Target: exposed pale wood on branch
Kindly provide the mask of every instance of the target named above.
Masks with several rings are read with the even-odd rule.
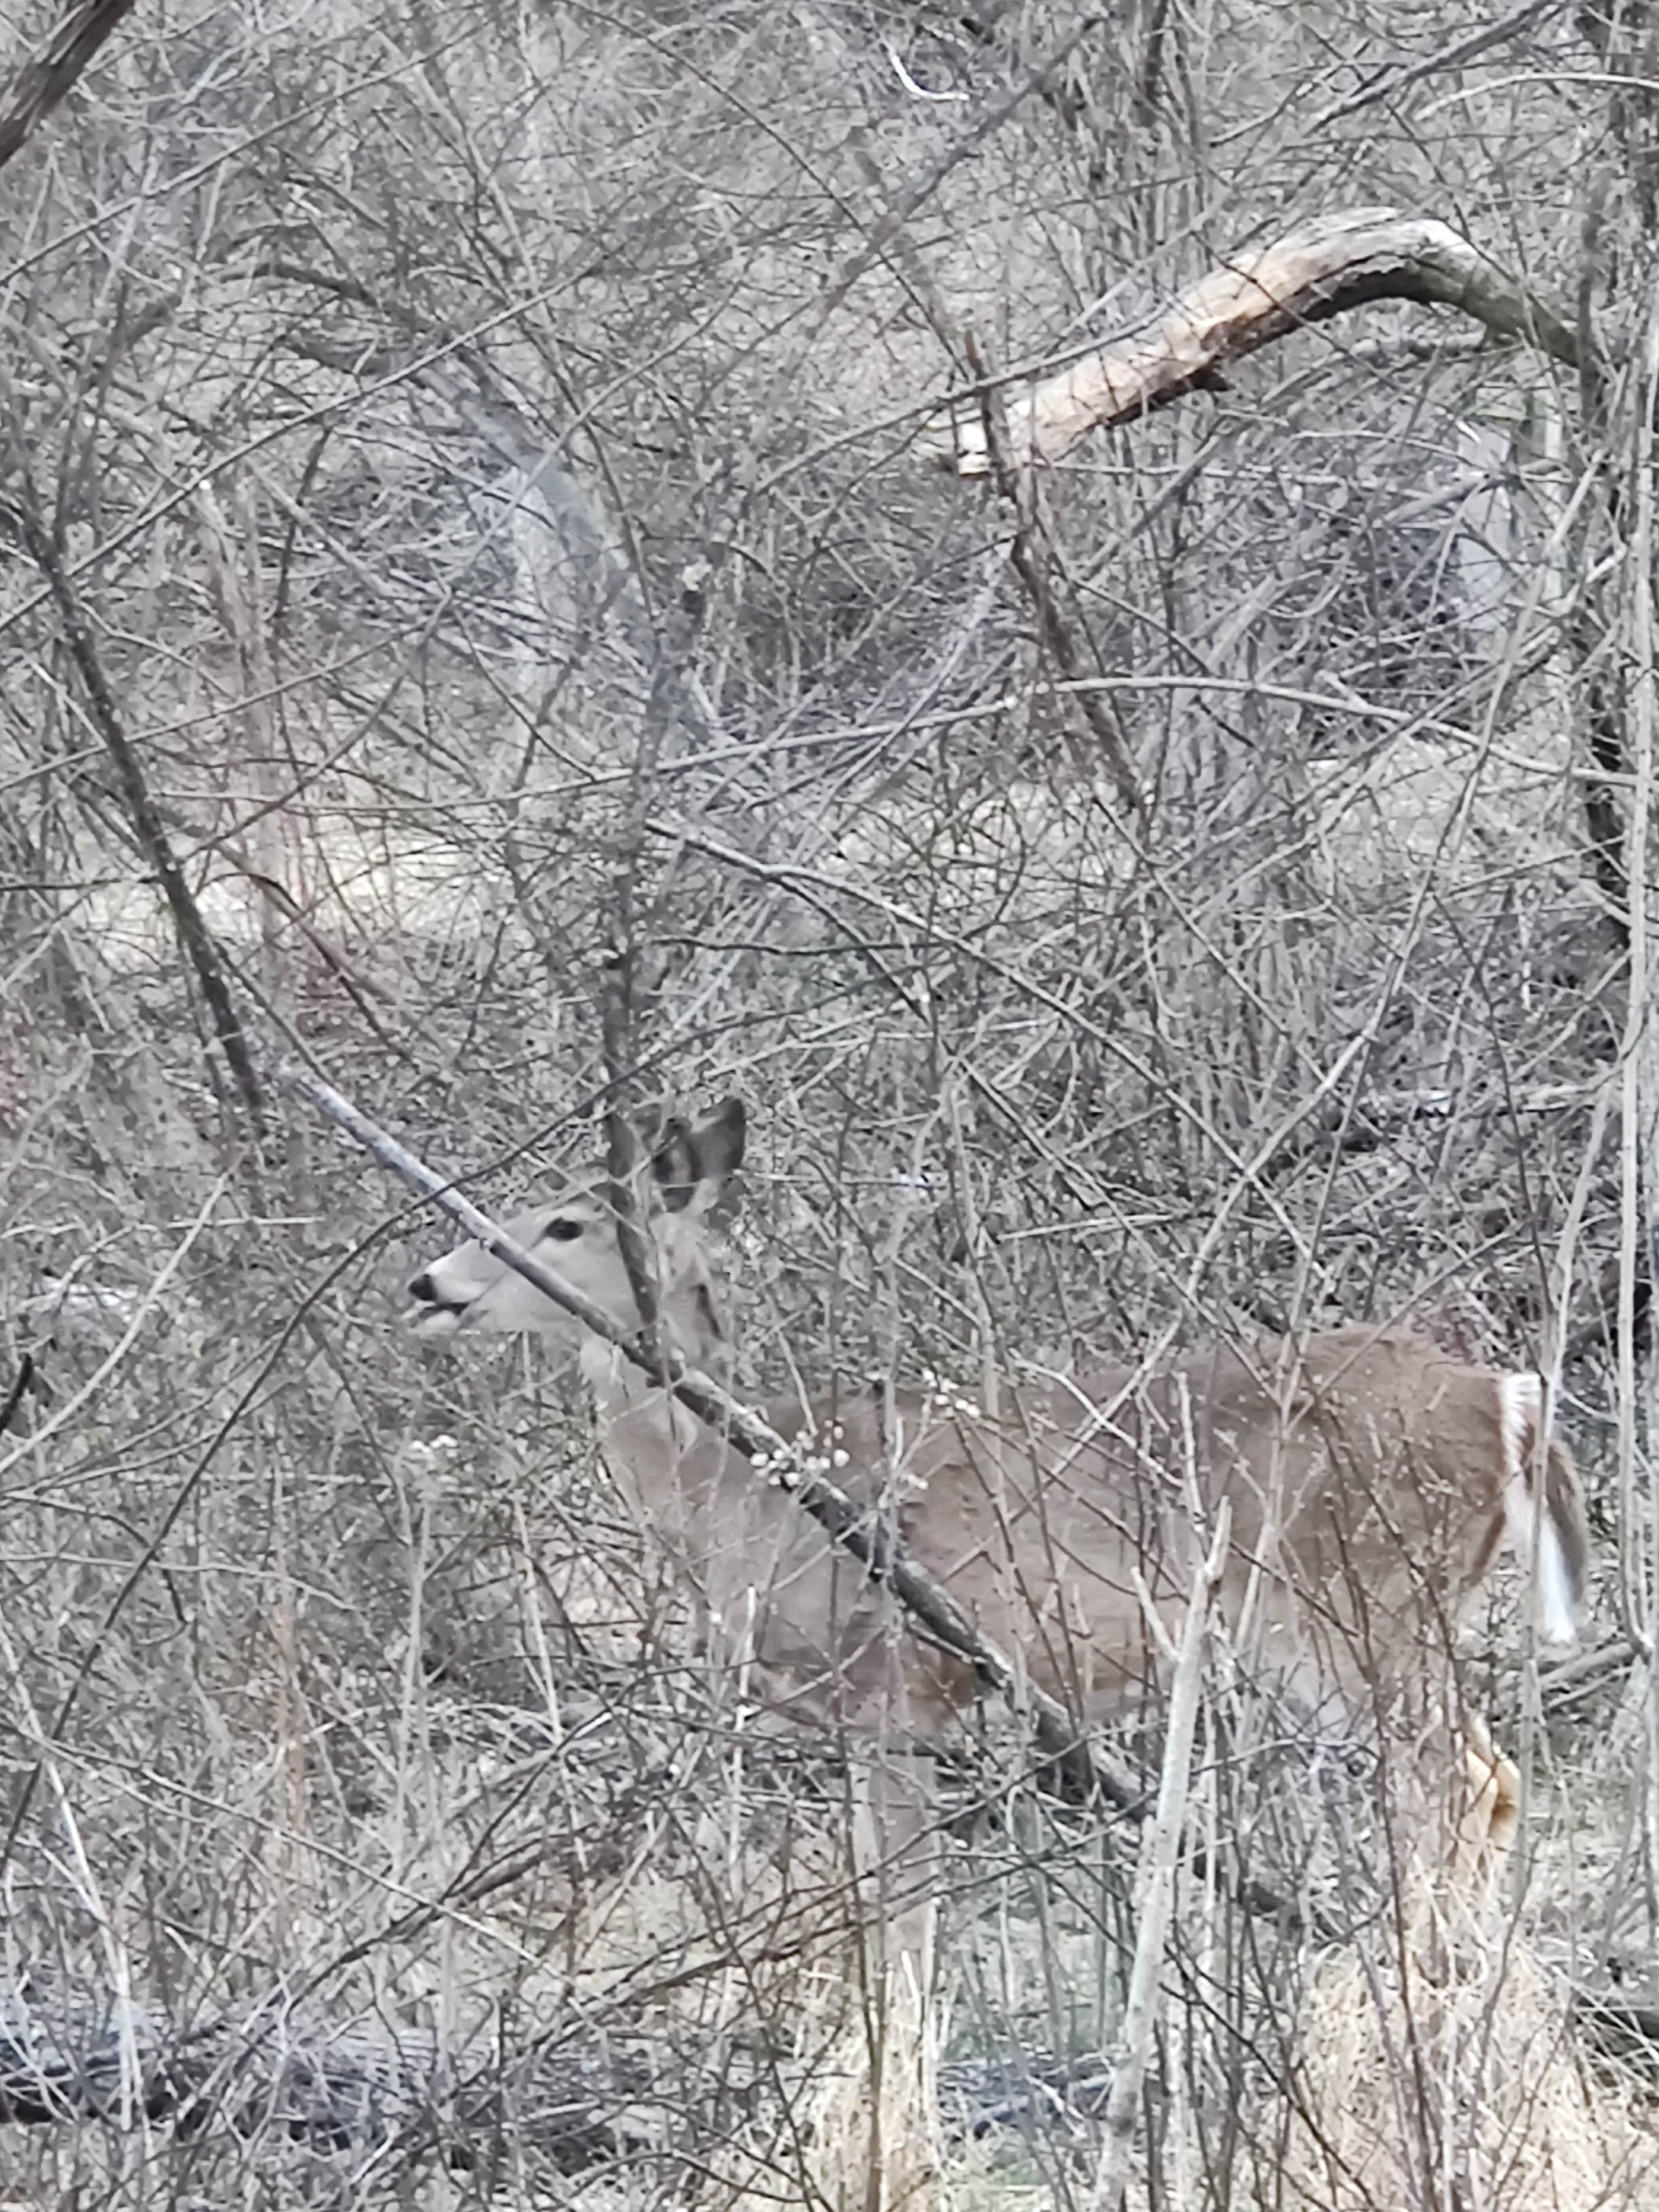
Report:
[[[1575,368],[1581,366],[1579,336],[1568,320],[1543,304],[1456,231],[1436,219],[1407,217],[1389,209],[1360,209],[1312,222],[1212,269],[1144,325],[1009,396],[1005,413],[1010,454],[1017,463],[1060,460],[1096,431],[1119,428],[1200,387],[1215,386],[1225,365],[1304,326],[1386,298],[1452,307],[1481,324],[1492,336],[1529,343]],[[984,477],[993,466],[977,401],[927,431],[923,447],[941,465],[964,477]]]

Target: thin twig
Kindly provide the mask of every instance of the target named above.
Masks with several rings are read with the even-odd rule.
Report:
[[[188,884],[125,726],[72,585],[52,538],[35,507],[33,492],[26,488],[20,501],[0,503],[0,515],[9,521],[41,574],[54,605],[65,645],[81,678],[89,715],[114,765],[135,836],[166,898],[183,951],[208,1009],[212,1027],[256,1131],[264,1128],[264,1102],[249,1044],[220,952]]]
[[[1156,1814],[1145,1836],[1136,1887],[1136,1947],[1121,2032],[1121,2056],[1114,2071],[1103,2120],[1104,2140],[1092,2195],[1093,2212],[1118,2212],[1128,2178],[1136,2116],[1157,2025],[1157,2001],[1175,1895],[1176,1869],[1185,1822],[1193,1747],[1200,1699],[1204,1637],[1211,1605],[1224,1567],[1230,1534],[1230,1509],[1223,1501],[1208,1555],[1196,1569],[1176,1662]]]
[[[637,1181],[640,1145],[634,1119],[633,984],[635,961],[632,945],[631,899],[619,889],[617,902],[625,939],[605,963],[599,984],[602,1048],[607,1079],[606,1130],[608,1205],[613,1218],[617,1245],[638,1316],[641,1341],[658,1354],[660,1346],[656,1279],[639,1218]]]
[[[988,375],[976,343],[970,336],[964,341],[972,372],[981,386],[981,425],[991,471],[1014,522],[1009,557],[1030,601],[1042,643],[1071,691],[1094,737],[1128,814],[1135,821],[1144,817],[1144,802],[1131,763],[1124,729],[1109,696],[1087,681],[1089,673],[1071,629],[1054,598],[1052,580],[1060,567],[1057,549],[1042,509],[1037,471],[1016,465],[1007,432],[1005,394]]]
[[[650,693],[630,768],[610,895],[613,948],[602,967],[599,987],[602,1050],[607,1081],[606,1110],[608,1200],[615,1221],[619,1253],[635,1302],[642,1340],[658,1346],[658,1285],[639,1218],[636,1173],[640,1145],[634,1115],[638,1059],[635,1046],[642,933],[639,892],[652,802],[671,727],[682,721],[679,708],[687,690],[685,678],[707,610],[705,568],[695,562],[682,571],[678,599],[659,622]]]

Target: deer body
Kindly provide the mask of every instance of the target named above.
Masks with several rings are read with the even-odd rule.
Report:
[[[1564,1447],[1542,1435],[1540,1379],[1468,1365],[1408,1332],[1357,1326],[1250,1346],[1214,1345],[1149,1371],[1112,1363],[1000,1388],[994,1413],[959,1390],[852,1389],[811,1406],[784,1398],[766,1409],[772,1425],[823,1459],[834,1480],[873,1513],[889,1516],[904,1546],[986,1636],[1085,1723],[1118,1717],[1144,1699],[1160,1671],[1148,1606],[1174,1619],[1224,1500],[1231,1527],[1219,1613],[1243,1662],[1319,1705],[1336,1699],[1360,1725],[1418,1738],[1446,1689],[1458,1612],[1506,1539],[1534,1571],[1541,1632],[1553,1642],[1571,1638],[1587,1549],[1577,1479]],[[583,1345],[606,1458],[634,1515],[690,1579],[716,1645],[744,1665],[755,1694],[780,1714],[875,1735],[934,1733],[975,1695],[963,1663],[902,1631],[890,1595],[753,1464],[594,1335]],[[744,1115],[732,1103],[695,1131],[671,1122],[632,1194],[655,1276],[658,1323],[689,1365],[720,1373],[726,1354],[708,1256],[707,1213],[742,1158]],[[629,1330],[641,1322],[600,1175],[508,1224],[511,1234]],[[568,1316],[481,1245],[465,1244],[436,1261],[410,1286],[417,1329],[570,1332]]]
[[[906,1549],[994,1645],[1018,1656],[1032,1681],[1085,1722],[1111,1721],[1145,1703],[1161,1670],[1142,1591],[1174,1626],[1216,1510],[1228,1502],[1231,1540],[1218,1605],[1234,1645],[1250,1668],[1292,1683],[1316,1702],[1335,1696],[1358,1722],[1421,1712],[1423,1672],[1507,1536],[1531,1542],[1538,1400],[1534,1381],[1466,1365],[1406,1333],[1352,1328],[1239,1350],[1214,1346],[1158,1373],[1106,1363],[1062,1381],[1004,1389],[994,1417],[957,1391],[851,1390],[809,1407],[788,1397],[763,1408],[770,1426],[828,1463],[834,1480],[873,1513],[887,1514]],[[893,1723],[892,1601],[790,1498],[660,1389],[629,1388],[607,1347],[590,1358],[606,1456],[631,1510],[690,1578],[709,1619],[757,1669],[766,1702],[791,1717],[873,1731]],[[1553,1443],[1543,1460],[1544,1510],[1536,1534],[1543,1629],[1554,1641],[1569,1638],[1583,1547],[1570,1464]],[[975,1698],[971,1670],[945,1654],[910,1640],[902,1666],[908,1725],[934,1734]],[[680,1337],[689,1363],[707,1367],[715,1346]]]
[[[1457,1697],[1453,1639],[1460,1610],[1506,1540],[1530,1571],[1541,1634],[1553,1642],[1572,1638],[1588,1552],[1582,1500],[1571,1456],[1544,1431],[1540,1378],[1467,1364],[1404,1330],[1352,1327],[1252,1345],[1215,1344],[1151,1370],[1105,1363],[998,1387],[994,1411],[956,1389],[856,1389],[821,1402],[775,1401],[768,1418],[872,1514],[885,1516],[908,1553],[1025,1679],[1086,1725],[1121,1717],[1157,1692],[1173,1626],[1224,1505],[1229,1539],[1217,1610],[1244,1674],[1322,1711],[1334,1706],[1382,1748],[1395,1824],[1430,1880],[1478,1869],[1488,1887],[1518,1808],[1518,1778]],[[757,1466],[588,1330],[582,1348],[608,1465],[642,1530],[677,1564],[694,1594],[711,1661],[737,1670],[746,1698],[779,1718],[836,1727],[870,1745],[854,1841],[888,1958],[924,1989],[933,1863],[927,1764],[908,1755],[975,1698],[972,1670],[908,1629],[892,1595]],[[658,1326],[689,1366],[720,1372],[726,1364],[706,1217],[742,1157],[744,1119],[734,1103],[695,1130],[672,1121],[627,1197],[640,1227]],[[507,1225],[507,1234],[627,1334],[641,1326],[606,1177],[592,1174]],[[466,1243],[436,1261],[409,1286],[418,1332],[570,1332],[568,1315],[482,1244]],[[891,1905],[882,1869],[902,1859],[922,1915]]]
[[[1319,1708],[1333,1702],[1382,1746],[1396,1830],[1428,1877],[1433,1973],[1443,1971],[1437,1878],[1480,1871],[1487,1888],[1516,1814],[1518,1778],[1455,1694],[1452,1637],[1460,1608],[1506,1539],[1531,1571],[1540,1630],[1551,1641],[1571,1638],[1586,1563],[1583,1507],[1571,1457],[1544,1432],[1540,1378],[1470,1366],[1403,1330],[1349,1327],[1297,1339],[1212,1346],[1153,1368],[1089,1362],[1074,1376],[998,1382],[994,1408],[965,1390],[857,1387],[811,1404],[783,1398],[766,1408],[768,1421],[872,1515],[886,1516],[907,1552],[1024,1678],[1085,1725],[1122,1717],[1158,1688],[1170,1638],[1224,1507],[1229,1542],[1217,1611],[1243,1669]],[[976,1697],[971,1669],[910,1630],[893,1597],[774,1480],[592,1330],[581,1347],[606,1461],[633,1516],[690,1583],[712,1660],[738,1668],[746,1701],[865,1740],[854,1775],[851,1865],[874,1953],[861,1979],[889,2026],[861,2031],[844,2091],[849,2112],[880,2115],[889,2084],[908,2080],[915,2114],[934,2112],[928,1963],[940,1869],[929,1760],[911,1753]],[[707,1213],[743,1154],[743,1109],[731,1103],[696,1130],[672,1121],[628,1194],[656,1311],[642,1316],[620,1248],[611,1186],[597,1174],[506,1225],[508,1236],[629,1334],[651,1318],[689,1367],[722,1376],[728,1364],[708,1249]],[[569,1334],[571,1318],[507,1263],[475,1243],[437,1260],[410,1285],[415,1326],[434,1338],[468,1329]],[[911,2202],[917,2185],[873,2118],[866,2203]],[[897,2131],[923,2182],[932,2157],[925,2124]],[[833,2201],[851,2201],[839,2170],[824,2182]]]

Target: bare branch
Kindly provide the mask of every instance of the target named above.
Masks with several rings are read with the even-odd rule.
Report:
[[[1303,127],[1309,138],[1336,122],[1378,104],[1395,100],[1407,90],[1432,76],[1443,76],[1464,66],[1529,28],[1554,8],[1557,0],[1522,0],[1522,3],[1496,22],[1482,25],[1449,44],[1436,43],[1431,51],[1414,62],[1390,68],[1358,90],[1317,113]]]
[[[264,1127],[264,1101],[246,1033],[220,951],[192,894],[123,721],[72,584],[52,536],[27,489],[18,504],[0,503],[0,518],[9,520],[45,579],[67,647],[82,682],[90,717],[113,763],[134,834],[166,899],[184,953],[207,1007],[214,1031],[256,1130]]]
[[[9,161],[35,129],[67,95],[104,43],[131,9],[134,0],[78,0],[58,25],[44,53],[26,66],[16,79],[9,101],[0,113],[0,168]]]
[[[1132,766],[1122,726],[1108,696],[1087,681],[1089,675],[1070,625],[1056,601],[1050,580],[1062,568],[1054,536],[1042,511],[1036,479],[1030,470],[1017,465],[1012,455],[1002,392],[988,380],[982,392],[981,429],[991,470],[1015,520],[1010,558],[1029,598],[1044,644],[1080,708],[1131,817],[1144,817],[1144,801]],[[976,374],[984,374],[977,344],[968,341],[968,357]]]
[[[614,895],[619,927],[617,945],[602,968],[599,986],[602,1048],[607,1078],[606,1135],[609,1205],[615,1220],[618,1247],[640,1321],[641,1340],[656,1358],[660,1346],[656,1282],[638,1216],[636,1180],[640,1148],[633,1109],[635,1103],[633,994],[635,968],[632,915],[632,875],[640,854],[636,838],[628,862],[619,872]]]
[[[1138,1929],[1133,1962],[1121,2028],[1122,2057],[1115,2072],[1103,2116],[1104,2145],[1091,2196],[1094,2212],[1119,2212],[1127,2182],[1141,2094],[1156,2031],[1158,1993],[1175,1899],[1177,1863],[1185,1825],[1192,1754],[1200,1699],[1204,1639],[1212,1601],[1220,1584],[1227,1555],[1230,1516],[1224,1502],[1216,1522],[1210,1551],[1195,1571],[1172,1681],[1170,1713],[1156,1813],[1145,1837],[1136,1899]]]
[[[16,1376],[0,1407],[0,1435],[3,1435],[10,1426],[33,1379],[34,1364],[32,1355],[25,1352],[21,1359]]]
[[[1390,210],[1360,209],[1309,223],[1210,270],[1148,323],[1035,383],[1006,409],[1010,456],[1016,464],[1060,460],[1095,431],[1119,428],[1216,380],[1223,367],[1297,329],[1385,298],[1453,306],[1479,322],[1493,336],[1521,340],[1575,368],[1580,366],[1580,339],[1570,322],[1535,299],[1452,228],[1436,220],[1405,217]],[[927,433],[923,449],[941,465],[969,478],[992,473],[993,462],[977,398],[971,413],[964,410]]]

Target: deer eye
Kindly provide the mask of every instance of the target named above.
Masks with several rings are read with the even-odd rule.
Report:
[[[543,1240],[558,1243],[568,1243],[579,1239],[583,1233],[584,1224],[574,1218],[560,1217],[550,1221],[543,1232]]]

